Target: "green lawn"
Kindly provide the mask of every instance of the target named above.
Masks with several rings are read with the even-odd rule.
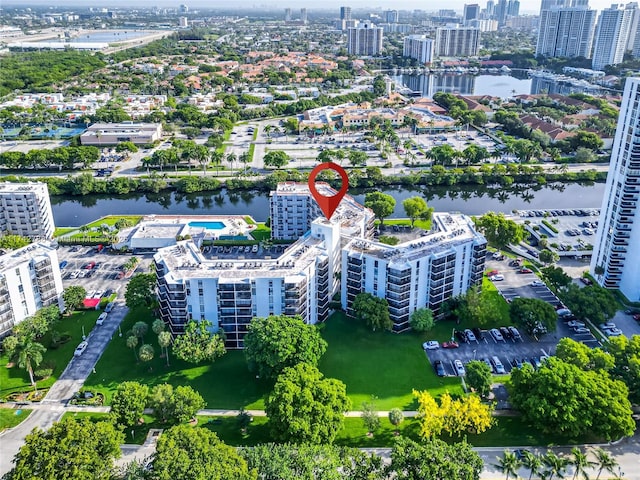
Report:
[[[0,432],[6,429],[14,427],[19,424],[28,417],[32,410],[26,409],[14,409],[0,408]]]
[[[421,345],[431,335],[410,333],[396,334],[388,332],[371,332],[361,322],[349,319],[343,313],[336,313],[328,321],[321,332],[329,346],[319,365],[320,369],[326,376],[341,379],[347,386],[347,392],[353,403],[352,410],[360,410],[362,402],[370,400],[372,395],[377,396],[376,407],[384,411],[396,407],[406,410],[415,410],[412,389],[428,389],[435,395],[448,391],[453,394],[462,392],[460,381],[454,377],[440,378],[436,376]]]
[[[53,374],[48,378],[37,382],[38,388],[47,388],[51,386],[66,367],[73,355],[74,350],[82,340],[82,329],[83,325],[86,336],[91,331],[100,312],[96,311],[75,312],[71,317],[63,317],[55,329],[63,335],[71,335],[70,340],[55,349],[50,349],[45,353],[41,367],[53,368]],[[4,398],[11,393],[32,390],[27,371],[18,367],[17,365],[7,369],[8,359],[5,354],[0,359],[0,398]],[[47,347],[50,345],[51,335],[47,334],[39,341]]]
[[[402,225],[411,226],[411,221],[407,218],[395,218],[393,219],[384,219],[384,225],[387,226],[398,225]],[[431,220],[416,220],[414,223],[414,227],[429,231],[431,227]],[[380,221],[376,220],[375,224],[379,225]]]
[[[96,366],[96,374],[91,375],[85,383],[85,387],[93,389],[105,394],[105,401],[109,405],[113,393],[122,381],[137,381],[152,386],[166,382],[175,386],[188,384],[200,393],[207,402],[208,408],[263,408],[263,397],[270,387],[264,382],[258,381],[247,369],[244,353],[240,351],[229,351],[212,364],[194,365],[180,361],[170,355],[170,367],[167,368],[165,359],[161,358],[156,336],[150,329],[144,341],[155,347],[156,357],[147,364],[136,363],[132,350],[126,347],[126,333],[136,321],[143,320],[151,326],[153,319],[149,310],[140,308],[130,311],[122,324],[123,337],[115,336],[109,345]]]
[[[271,232],[270,228],[263,223],[258,223],[257,228],[252,231],[251,234],[255,240],[261,241],[266,240],[271,240]]]
[[[89,228],[96,228],[101,225],[106,224],[110,226],[114,226],[119,220],[124,219],[128,220],[132,225],[136,225],[142,220],[143,216],[137,215],[120,215],[118,216],[112,215],[110,216],[106,216],[86,225]]]
[[[54,237],[58,237],[78,229],[77,227],[56,227],[54,233]]]

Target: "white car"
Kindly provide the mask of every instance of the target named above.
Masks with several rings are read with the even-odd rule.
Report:
[[[560,316],[570,315],[572,313],[569,309],[563,308],[556,310],[557,315]]]
[[[586,326],[585,323],[575,320],[573,321],[569,321],[567,324],[569,328],[581,328]]]
[[[460,376],[464,376],[466,375],[466,371],[461,361],[459,360],[455,360],[454,363],[454,367],[457,375]]]
[[[466,329],[465,328],[464,333],[466,337],[469,342],[477,342],[475,334],[470,329]]]
[[[96,322],[96,325],[102,325],[106,319],[108,315],[108,313],[104,312],[100,314]]]
[[[599,328],[604,330],[615,329],[617,328],[616,324],[612,322],[608,322],[600,324],[599,323]]]
[[[495,329],[491,329],[490,332],[491,336],[493,337],[495,341],[503,341],[504,339],[500,331],[499,330],[494,328]]]
[[[504,280],[504,276],[501,274],[496,274],[498,275],[494,275],[490,277],[489,276],[489,280],[494,281],[502,281]]]
[[[428,341],[423,343],[423,348],[426,350],[434,350],[439,348],[439,343],[436,341]]]
[[[574,331],[576,334],[586,334],[591,333],[589,329],[585,327],[576,327],[575,326]]]
[[[77,347],[74,352],[74,356],[81,356],[84,352],[88,346],[88,342],[84,341],[77,346]]]
[[[611,337],[612,336],[619,336],[623,335],[623,333],[620,329],[616,328],[612,328],[614,329],[608,329],[604,330],[604,332],[607,336]]]
[[[543,281],[539,280],[534,280],[531,284],[531,286],[545,286],[545,283]]]
[[[78,276],[80,272],[76,270],[76,271],[71,272],[70,276],[68,277],[75,280]]]

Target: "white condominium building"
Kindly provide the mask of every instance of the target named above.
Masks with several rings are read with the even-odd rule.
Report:
[[[319,219],[312,223],[311,231],[290,247],[278,259],[265,258],[245,260],[233,259],[206,258],[192,241],[181,242],[175,246],[160,249],[154,258],[161,317],[174,334],[182,333],[187,322],[191,319],[212,321],[215,331],[224,331],[227,349],[243,348],[243,338],[252,319],[272,315],[300,315],[306,323],[313,324],[327,320],[330,300],[338,285],[334,275],[339,264],[340,236],[340,225]]]
[[[640,78],[627,78],[612,151],[608,176],[601,210],[601,214],[591,264],[591,273],[597,280],[599,284],[607,288],[618,289],[630,300],[635,302],[640,301],[640,221],[638,217],[638,202],[640,195]]]
[[[301,237],[310,230],[312,221],[324,215],[312,196],[307,183],[286,182],[278,184],[277,189],[270,194],[270,205],[271,235],[273,239],[284,240],[295,240]],[[332,222],[341,222],[341,234],[362,237],[369,237],[373,235],[375,216],[371,210],[362,206],[349,195],[345,195],[333,216]],[[316,188],[321,195],[328,196],[334,195],[338,192],[325,182],[316,182]]]
[[[555,7],[541,11],[536,51],[536,56],[557,57],[580,57],[591,58],[591,52],[595,27],[597,11],[588,9],[586,5],[569,8]]]
[[[443,57],[466,56],[475,56],[478,54],[480,38],[480,33],[479,29],[470,27],[461,27],[457,25],[436,28],[435,49],[435,55]]]
[[[410,35],[404,38],[403,56],[416,59],[420,64],[431,64],[434,60],[434,40],[426,37],[426,35]]]
[[[592,60],[592,69],[597,70],[601,70],[608,65],[614,65],[622,63],[628,40],[630,35],[634,14],[634,10],[629,8],[625,8],[621,5],[612,5],[611,7],[602,11],[599,18],[596,31]]]
[[[7,336],[13,327],[26,318],[34,315],[39,309],[52,305],[57,305],[63,310],[62,294],[63,288],[56,249],[50,243],[36,243],[0,256],[0,338]]]
[[[47,185],[43,183],[0,183],[0,233],[7,232],[32,238],[49,239],[53,237],[55,228]]]
[[[350,314],[353,301],[359,293],[366,292],[387,300],[394,331],[399,332],[409,328],[409,319],[412,312],[420,308],[428,308],[436,312],[444,301],[454,296],[462,294],[472,286],[481,284],[486,254],[486,238],[476,231],[470,218],[460,214],[434,214],[432,230],[425,236],[394,246],[379,243],[364,239],[352,239],[342,251],[341,296],[342,307]]]

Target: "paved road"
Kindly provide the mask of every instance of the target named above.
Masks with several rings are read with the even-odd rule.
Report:
[[[102,326],[96,326],[89,334],[87,338],[89,346],[82,356],[73,358],[59,378],[57,382],[51,387],[40,408],[35,408],[26,420],[16,427],[0,434],[0,475],[3,475],[12,468],[12,462],[15,455],[24,442],[24,438],[36,427],[47,429],[56,421],[60,419],[65,411],[65,406],[75,392],[79,390],[91,372],[129,309],[119,300],[116,306]]]

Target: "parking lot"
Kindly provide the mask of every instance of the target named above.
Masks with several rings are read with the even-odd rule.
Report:
[[[425,350],[432,365],[438,360],[442,361],[446,376],[455,376],[454,360],[459,360],[464,364],[474,360],[489,360],[494,356],[499,358],[507,373],[520,363],[540,361],[541,356],[554,355],[557,339],[555,335],[546,335],[540,342],[536,342],[521,331],[521,340],[505,339],[497,342],[487,331],[482,330],[482,339],[478,339],[474,342],[460,343],[458,348],[447,349],[440,347],[434,350]]]
[[[61,271],[63,279],[63,287],[78,285],[84,287],[87,292],[88,296],[103,296],[109,289],[113,292],[119,292],[119,296],[123,297],[124,291],[120,291],[122,286],[126,283],[126,279],[118,278],[123,266],[131,257],[127,255],[118,255],[107,253],[96,253],[96,247],[76,246],[60,246],[58,250],[59,261],[67,263]],[[152,256],[137,256],[141,261],[136,269],[135,273],[148,272]],[[91,269],[85,268],[91,263],[96,263]]]
[[[526,269],[523,271],[521,267],[510,264],[512,259],[496,260],[488,255],[485,266],[487,270],[493,271],[497,271],[504,279],[500,281],[493,281],[494,284],[502,296],[509,302],[516,298],[537,298],[553,305],[555,307],[561,303],[558,299],[539,278],[536,274]]]

